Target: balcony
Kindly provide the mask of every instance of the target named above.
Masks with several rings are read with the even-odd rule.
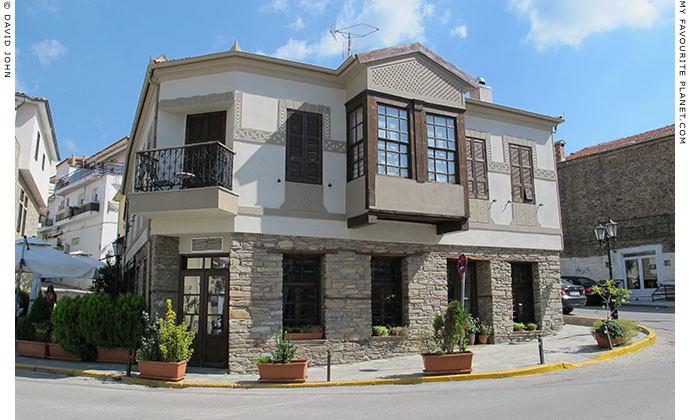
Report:
[[[69,206],[64,213],[58,213],[55,217],[55,223],[59,222],[63,220],[71,218],[80,214],[93,211],[98,212],[100,209],[100,202],[88,202],[78,206]]]
[[[62,177],[56,180],[55,186],[55,190],[63,189],[91,175],[102,176],[107,174],[122,175],[124,166],[123,164],[98,164],[93,166],[79,169],[67,176]]]
[[[146,217],[167,216],[177,216],[190,212],[196,216],[206,215],[211,216],[237,215],[237,195],[232,191],[234,151],[219,142],[204,143],[137,152],[133,193],[128,195],[130,209],[132,213]]]

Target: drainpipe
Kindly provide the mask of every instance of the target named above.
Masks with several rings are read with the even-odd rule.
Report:
[[[154,112],[153,137],[153,143],[152,148],[157,148],[157,131],[158,123],[159,107],[160,87],[160,83],[156,80],[154,80],[152,75],[153,73],[153,69],[151,73],[148,77],[148,81],[151,85],[155,86],[156,91],[155,95]]]

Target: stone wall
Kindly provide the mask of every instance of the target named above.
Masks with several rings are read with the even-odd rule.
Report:
[[[547,333],[562,327],[559,287],[558,257],[556,252],[522,250],[466,248],[409,244],[243,234],[233,234],[230,255],[230,285],[229,372],[241,373],[256,371],[254,360],[274,343],[274,335],[282,328],[282,253],[311,253],[321,256],[322,321],[325,332],[325,339],[297,342],[297,357],[310,359],[317,365],[324,364],[330,348],[334,364],[373,359],[418,352],[413,338],[418,328],[428,328],[436,315],[447,306],[447,283],[446,260],[463,252],[470,258],[482,259],[477,266],[480,320],[494,325],[497,341],[508,340],[512,333],[512,302],[511,261],[528,261],[534,263],[535,293],[535,306],[537,322]],[[372,255],[397,255],[403,259],[402,269],[404,321],[409,327],[409,337],[371,337],[371,283],[370,260]]]
[[[557,163],[564,247],[562,257],[583,257],[598,256],[603,254],[594,236],[593,228],[600,222],[611,218],[619,224],[616,248],[620,249],[651,244],[663,244],[663,253],[675,251],[675,159],[674,136],[623,147],[613,150]]]
[[[179,238],[170,236],[152,235],[150,239],[152,243],[150,283],[151,282],[149,307],[152,312],[156,312],[163,318],[167,309],[166,299],[172,299],[173,310],[177,311],[179,280]]]

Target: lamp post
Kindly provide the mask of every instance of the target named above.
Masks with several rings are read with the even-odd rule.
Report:
[[[609,275],[609,279],[613,279],[613,274],[611,258],[611,250],[615,248],[615,244],[617,235],[617,223],[610,219],[603,226],[601,222],[594,228],[595,236],[599,242],[601,249],[607,249]],[[613,319],[618,319],[617,309],[612,312]]]
[[[117,294],[118,290],[118,286],[120,279],[122,275],[120,267],[121,265],[121,260],[124,250],[124,237],[121,236],[112,242],[113,252],[115,257],[116,271],[117,273],[113,288],[114,290],[113,297]],[[127,377],[131,376],[132,354],[132,348],[130,347],[128,351],[127,364]]]

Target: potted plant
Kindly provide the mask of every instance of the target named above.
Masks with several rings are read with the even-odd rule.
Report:
[[[493,330],[492,326],[485,324],[481,323],[479,326],[479,330],[477,334],[477,340],[479,344],[487,344],[488,342],[489,336],[492,334]]]
[[[537,328],[537,324],[535,323],[528,323],[527,322],[526,327],[529,331],[535,331]]]
[[[607,336],[607,331],[610,338],[612,346],[617,346],[625,343],[633,336],[628,334],[629,338],[625,338],[626,334],[625,329],[618,320],[612,318],[612,314],[616,312],[619,307],[626,303],[631,291],[626,289],[617,287],[614,280],[608,280],[599,285],[592,287],[592,293],[601,296],[604,304],[603,306],[607,311],[607,317],[605,321],[597,321],[594,323],[591,331],[600,348],[609,348]],[[628,327],[629,331],[632,328]]]
[[[49,345],[49,354],[51,359],[70,360],[95,360],[96,354],[95,346],[88,341],[83,335],[78,323],[79,315],[85,305],[94,295],[86,295],[74,297],[66,296],[60,299],[56,305],[52,313],[51,319],[53,326],[54,337],[52,341]]]
[[[17,325],[15,331],[17,349],[17,353],[21,356],[43,358],[47,357],[48,351],[47,343],[50,339],[52,329],[52,325],[50,321],[51,313],[51,308],[49,303],[43,296],[39,294],[31,308],[31,312],[20,320]]]
[[[474,317],[470,317],[469,322],[467,329],[467,333],[468,345],[475,345],[476,335],[479,331],[479,323],[480,325],[479,319]]]
[[[178,381],[185,378],[187,363],[193,352],[191,346],[195,335],[194,331],[186,331],[186,326],[175,324],[176,315],[172,308],[171,300],[167,299],[167,311],[164,319],[157,318],[151,321],[149,316],[145,314],[146,325],[141,345],[136,354],[137,361],[140,373],[140,377],[144,378],[171,381]]]
[[[390,336],[404,337],[407,336],[407,328],[402,326],[397,326],[399,327],[391,327],[388,332]]]
[[[524,330],[526,327],[524,323],[520,322],[514,322],[513,325],[514,331],[518,331],[519,332],[524,331]]]
[[[296,349],[290,338],[287,337],[287,332],[281,331],[280,337],[277,333],[274,337],[276,341],[275,349],[266,349],[270,352],[271,356],[260,356],[256,361],[260,377],[259,382],[273,382],[282,383],[286,382],[293,383],[302,383],[306,381],[307,377],[307,368],[310,360],[305,359],[293,359]]]
[[[466,336],[470,315],[465,312],[459,301],[455,300],[448,305],[445,314],[437,314],[433,322],[433,333],[421,330],[418,343],[424,363],[424,373],[428,375],[458,374],[471,372],[473,352],[466,350],[468,341]],[[460,352],[454,352],[455,344],[460,343]]]
[[[389,335],[389,331],[387,327],[385,326],[372,326],[372,335],[375,336],[387,336]]]
[[[285,329],[287,332],[288,337],[292,340],[298,340],[323,339],[323,328],[319,325],[306,325],[299,327],[289,327]]]

